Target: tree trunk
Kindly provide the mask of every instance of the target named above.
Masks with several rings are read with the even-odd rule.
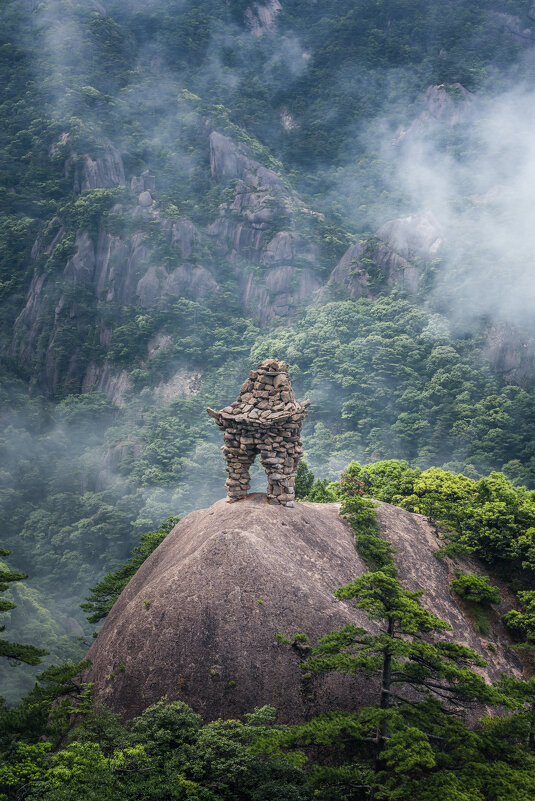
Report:
[[[380,709],[387,710],[391,704],[391,674],[392,668],[391,664],[392,660],[392,652],[388,646],[383,653],[383,663],[381,683]],[[379,747],[381,748],[388,734],[387,725],[386,721],[382,721],[379,733]],[[393,638],[394,632],[394,622],[389,619],[388,630],[388,635]]]

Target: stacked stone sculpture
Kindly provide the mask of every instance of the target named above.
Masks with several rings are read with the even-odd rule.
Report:
[[[298,403],[293,392],[288,374],[288,364],[274,359],[262,361],[242,385],[237,401],[217,412],[208,407],[207,412],[224,432],[224,444],[223,448],[228,476],[226,484],[228,502],[237,501],[247,496],[250,485],[249,470],[258,453],[268,476],[267,498],[269,502],[292,507],[295,496],[294,484],[296,471],[303,452],[300,436],[302,424],[308,412],[309,401]]]

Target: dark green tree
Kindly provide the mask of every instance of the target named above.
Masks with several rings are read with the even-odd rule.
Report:
[[[497,685],[503,690],[521,707],[521,712],[515,714],[525,726],[527,730],[527,745],[533,751],[535,751],[535,677],[531,677],[527,680],[520,680],[513,677],[503,675],[501,680]]]
[[[317,479],[313,485],[307,496],[307,500],[317,503],[332,503],[337,501],[338,499],[335,486],[325,479]]]
[[[529,648],[535,648],[535,591],[529,590],[518,592],[518,599],[522,606],[522,611],[516,610],[511,610],[502,616],[502,620],[516,641],[525,643]]]
[[[456,707],[473,699],[496,704],[500,699],[499,693],[487,684],[471,667],[486,664],[474,650],[450,641],[433,641],[432,637],[437,633],[452,628],[449,624],[427,610],[419,602],[424,591],[411,592],[404,589],[396,578],[381,571],[365,574],[334,592],[338,599],[356,599],[355,607],[366,611],[370,619],[380,622],[380,633],[372,634],[359,627],[348,625],[321,638],[303,668],[319,672],[364,673],[380,677],[379,708],[385,711],[408,700],[403,691],[406,687],[422,699],[435,695],[445,707]],[[386,740],[388,733],[387,716],[379,727],[379,742]]]
[[[40,663],[47,652],[32,645],[23,645],[9,642],[2,637],[0,639],[0,657],[4,657],[31,665],[36,665]],[[10,585],[27,578],[27,574],[11,571],[4,563],[0,562],[0,593],[5,592],[10,589]],[[0,612],[5,612],[15,608],[16,604],[10,601],[0,600]],[[4,557],[8,556],[10,552],[0,547],[0,557]],[[5,625],[0,626],[0,632],[5,631]]]
[[[500,604],[501,598],[499,588],[490,584],[489,577],[475,574],[465,574],[458,572],[457,576],[450,583],[451,590],[464,599],[471,602],[487,606],[493,604]]]
[[[295,496],[297,500],[305,499],[310,492],[314,483],[314,474],[308,467],[307,463],[303,460],[301,460],[296,473],[295,482]]]
[[[138,545],[133,549],[131,558],[116,571],[107,574],[95,587],[91,588],[91,594],[84,603],[80,604],[81,608],[90,612],[87,619],[92,623],[96,623],[107,616],[118,597],[129,581],[146,559],[158,546],[172,529],[180,521],[179,517],[171,517],[156,531],[143,534]]]

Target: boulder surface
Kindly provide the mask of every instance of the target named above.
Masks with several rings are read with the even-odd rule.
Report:
[[[306,675],[299,665],[303,652],[277,643],[276,633],[284,633],[292,642],[294,633],[306,633],[312,643],[325,633],[349,623],[376,630],[364,612],[334,598],[333,591],[368,569],[355,549],[352,529],[339,515],[339,504],[299,503],[293,508],[267,504],[265,496],[257,494],[229,506],[223,499],[209,508],[191,513],[180,522],[140,568],[116,602],[87,656],[93,663],[86,680],[94,682],[96,699],[130,718],[164,696],[185,701],[206,720],[239,716],[267,703],[277,707],[280,722],[296,722],[332,708],[356,709],[376,701],[378,688],[376,679],[335,675]],[[450,637],[473,647],[493,663],[486,668],[489,678],[497,678],[501,671],[519,674],[520,666],[502,631],[493,634],[493,653],[489,652],[488,641],[479,637],[449,591],[450,565],[434,556],[439,541],[425,518],[382,503],[377,512],[385,537],[394,543],[400,579],[408,589],[425,589],[424,603],[454,626]]]

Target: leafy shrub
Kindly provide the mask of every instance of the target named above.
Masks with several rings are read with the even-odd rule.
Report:
[[[523,611],[511,610],[502,616],[502,620],[505,625],[515,640],[531,644],[535,643],[535,591],[523,591],[518,593],[518,598],[523,607]]]
[[[450,582],[450,588],[463,599],[475,603],[485,605],[496,604],[500,603],[501,599],[498,587],[491,585],[488,577],[475,574],[465,574],[457,573],[457,578]]]

